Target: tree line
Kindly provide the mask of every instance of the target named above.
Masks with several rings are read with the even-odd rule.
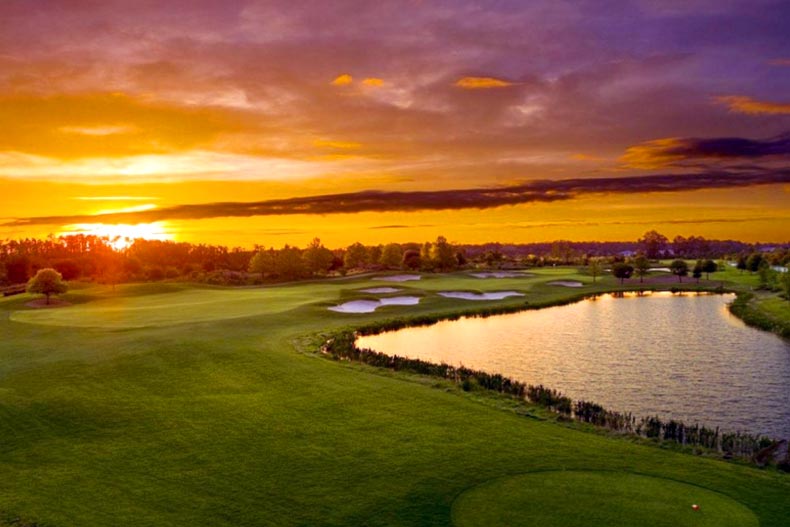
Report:
[[[605,262],[619,264],[618,278],[625,279],[634,274],[642,280],[647,272],[651,255],[663,255],[671,246],[662,235],[651,230],[637,242],[579,242],[557,241],[545,244],[502,245],[488,244],[475,246],[452,243],[442,236],[431,242],[365,245],[358,242],[342,248],[327,249],[317,237],[304,248],[288,245],[280,248],[257,246],[251,249],[170,241],[137,239],[128,247],[117,250],[106,236],[83,235],[0,241],[0,285],[24,284],[41,268],[54,268],[67,280],[86,280],[107,283],[150,280],[179,279],[222,285],[251,285],[270,281],[293,280],[365,271],[400,270],[431,272],[447,272],[467,267],[518,268],[565,264],[587,266],[594,279],[602,274]],[[739,242],[715,242],[692,236],[684,241],[687,246],[692,239],[695,252],[737,259],[739,267],[759,273],[761,264],[769,266],[764,272],[766,285],[775,282],[770,267],[790,263],[790,248],[781,245],[768,252],[757,251],[755,247]],[[720,251],[745,248],[748,252],[724,253]],[[679,280],[694,270],[678,270]],[[622,248],[633,247],[637,252]]]
[[[463,252],[441,235],[434,242],[398,244],[394,243],[367,246],[358,242],[341,249],[328,249],[317,237],[305,248],[287,245],[280,248],[256,246],[253,250],[182,242],[137,239],[127,248],[115,250],[108,238],[89,235],[73,235],[55,238],[0,241],[0,285],[24,284],[40,269],[53,268],[66,280],[90,280],[109,283],[182,278],[216,284],[237,285],[261,283],[265,281],[293,280],[362,271],[397,270],[401,269],[428,272],[444,272],[456,270],[467,264]]]

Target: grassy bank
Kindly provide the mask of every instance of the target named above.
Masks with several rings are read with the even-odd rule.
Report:
[[[658,481],[677,482],[706,490],[751,512],[762,526],[785,526],[790,492],[790,476],[665,450],[574,429],[505,409],[479,396],[429,379],[294,352],[294,343],[305,344],[308,336],[410,317],[454,316],[470,305],[434,294],[443,290],[493,291],[515,289],[527,296],[473,305],[495,310],[566,301],[578,295],[613,289],[634,289],[634,282],[620,286],[608,277],[595,284],[572,269],[540,269],[533,277],[481,280],[462,275],[428,276],[421,281],[395,285],[424,299],[416,306],[389,306],[368,315],[345,315],[328,311],[326,307],[365,295],[358,290],[385,284],[369,277],[253,289],[198,288],[186,285],[87,287],[65,296],[72,306],[46,310],[26,308],[27,295],[0,300],[0,471],[0,517],[19,517],[45,525],[241,526],[246,525],[445,525],[474,522],[462,517],[482,484],[515,475],[543,470],[577,470],[646,475]],[[546,284],[558,278],[585,282],[582,292]],[[617,525],[615,510],[588,525]],[[683,497],[668,484],[668,495]]]
[[[730,311],[749,325],[768,331],[774,332],[784,338],[790,339],[790,302],[776,294],[764,292],[742,292],[730,306]]]

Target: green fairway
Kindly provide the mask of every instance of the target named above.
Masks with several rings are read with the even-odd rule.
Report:
[[[781,473],[679,453],[518,414],[508,402],[431,379],[330,360],[313,353],[319,340],[314,335],[395,317],[451,313],[484,307],[538,305],[616,286],[611,276],[591,285],[591,278],[568,268],[540,269],[531,277],[483,280],[463,274],[427,275],[420,281],[392,285],[369,276],[256,288],[214,288],[177,284],[148,284],[111,287],[86,286],[64,296],[72,305],[51,309],[28,309],[29,295],[0,299],[0,509],[0,526],[18,517],[50,526],[450,525],[466,500],[476,499],[473,490],[516,473],[552,470],[611,470],[645,474],[660,478],[655,491],[676,498],[680,488],[709,489],[698,500],[710,498],[748,518],[750,509],[763,527],[786,527],[790,502],[790,477]],[[331,313],[326,307],[368,296],[359,290],[386,284],[423,298],[418,306],[388,306],[368,315]],[[487,302],[464,302],[435,295],[444,290],[487,291],[518,290],[527,296]],[[545,285],[558,278],[585,282],[581,290]],[[534,505],[516,492],[511,502],[526,514]],[[662,518],[640,520],[644,527],[665,525]],[[703,506],[701,518],[717,511]],[[458,525],[475,518],[465,512]]]
[[[525,474],[501,478],[474,488],[461,495],[453,507],[453,521],[459,527],[479,527],[493,525],[549,527],[604,527],[615,526],[696,527],[757,527],[760,522],[750,510],[732,499],[706,489],[670,480],[620,472],[558,471]]]

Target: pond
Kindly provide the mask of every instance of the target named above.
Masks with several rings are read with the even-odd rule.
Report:
[[[734,295],[648,294],[604,295],[569,305],[483,318],[466,318],[359,338],[358,346],[390,354],[469,367],[500,373],[534,385],[541,384],[560,390],[574,399],[592,400],[612,410],[630,412],[639,417],[653,415],[721,428],[729,432],[738,430],[786,438],[790,437],[790,344],[775,335],[746,326],[726,309]]]

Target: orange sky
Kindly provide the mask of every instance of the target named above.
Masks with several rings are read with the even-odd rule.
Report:
[[[125,2],[8,2],[0,3],[0,239],[82,232],[246,246],[304,244],[317,235],[328,245],[429,240],[441,234],[456,242],[579,240],[633,240],[652,228],[664,233],[758,241],[790,241],[790,80],[781,28],[768,15],[721,5],[715,9],[676,5],[671,10],[638,1],[620,13],[590,16],[585,7],[546,2],[457,3],[452,9],[421,2],[344,5],[242,2],[157,3],[144,1],[134,10]],[[306,215],[289,202],[287,214],[223,212],[245,210],[249,203],[305,197],[322,206]],[[140,216],[125,217],[120,225],[84,215],[163,210],[155,224]],[[729,37],[700,34],[713,18],[729,22]],[[403,194],[372,196],[375,205],[353,214],[353,199],[368,200],[363,191]],[[347,194],[345,206],[330,207],[337,194]],[[178,206],[209,205],[196,214]]]

